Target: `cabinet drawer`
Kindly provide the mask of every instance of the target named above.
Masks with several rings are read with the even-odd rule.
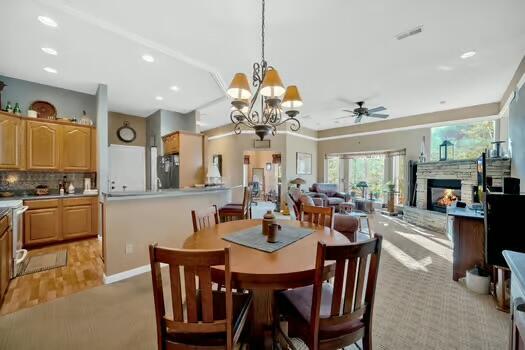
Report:
[[[9,224],[7,216],[6,216],[1,219],[0,220],[0,237],[8,228]]]
[[[51,199],[43,200],[45,199],[41,200],[30,200],[24,201],[24,205],[28,206],[30,210],[31,209],[49,208],[58,207],[59,203],[59,199]]]
[[[85,205],[89,205],[92,203],[92,199],[89,197],[78,197],[80,198],[75,198],[63,199],[63,206],[72,206]]]

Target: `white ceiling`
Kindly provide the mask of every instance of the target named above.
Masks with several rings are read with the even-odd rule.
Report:
[[[334,119],[346,114],[340,109],[352,107],[343,101],[366,99],[369,106],[385,105],[393,118],[496,101],[500,99],[514,71],[525,52],[525,0],[446,0],[436,1],[398,0],[359,1],[267,0],[267,22],[266,55],[270,64],[278,68],[285,84],[297,84],[305,101],[301,114],[310,116],[302,124],[315,129],[331,128],[352,124],[352,119],[335,123]],[[201,110],[204,129],[229,123],[229,105],[221,85],[227,85],[235,72],[242,71],[250,76],[252,63],[260,59],[260,0],[195,0],[179,1],[157,0],[48,0],[32,1],[4,0],[2,5],[0,74],[94,94],[98,83],[108,84],[110,110],[145,116],[160,108],[186,113],[194,109]],[[425,26],[422,34],[399,41],[393,36],[419,25]],[[48,28],[36,20],[39,15],[49,16],[58,22],[58,28]],[[42,53],[40,47],[55,48],[60,53],[55,57]],[[463,61],[459,55],[474,49],[478,55]],[[155,63],[146,63],[140,58],[145,53],[155,57]],[[43,71],[44,66],[56,68],[59,74],[50,74]],[[168,88],[174,84],[181,88],[175,93]],[[155,100],[155,96],[165,97],[162,101]]]

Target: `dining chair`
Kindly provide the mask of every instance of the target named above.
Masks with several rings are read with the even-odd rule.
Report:
[[[219,216],[217,207],[218,206],[214,205],[202,211],[193,210],[191,211],[193,227],[194,233],[203,229],[211,227],[215,225],[219,224]]]
[[[340,349],[362,340],[364,350],[372,349],[371,327],[378,270],[383,236],[376,234],[374,238],[357,243],[352,243],[345,245],[328,246],[323,242],[318,242],[314,280],[313,285],[292,289],[279,293],[277,297],[279,310],[288,320],[288,330],[290,336],[301,338],[311,350],[319,350]],[[334,285],[324,282],[325,261],[335,261],[335,280]],[[287,335],[276,325],[277,329],[291,348],[295,349]]]
[[[326,226],[332,229],[334,228],[334,207],[322,207],[306,205],[302,205],[300,212],[300,221],[304,221],[318,225]]]
[[[233,293],[231,285],[230,254],[229,247],[222,250],[189,250],[162,248],[153,243],[149,248],[154,300],[156,316],[158,349],[166,350],[233,349],[234,345],[238,343],[245,325],[252,298],[250,293]],[[170,289],[172,310],[169,317],[164,300],[163,280],[160,263],[168,264],[169,268]],[[225,291],[212,291],[212,274],[211,267],[224,265]],[[183,292],[184,288],[185,304],[183,300]]]
[[[219,217],[221,222],[233,220],[251,219],[252,215],[251,204],[252,206],[252,189],[248,186],[244,188],[243,197],[243,202],[239,204],[237,203],[233,203],[227,204],[219,209]]]

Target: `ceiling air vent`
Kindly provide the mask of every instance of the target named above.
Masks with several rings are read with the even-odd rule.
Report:
[[[414,35],[418,34],[422,32],[423,26],[421,25],[419,26],[418,26],[409,30],[396,35],[395,38],[399,40],[401,40]]]

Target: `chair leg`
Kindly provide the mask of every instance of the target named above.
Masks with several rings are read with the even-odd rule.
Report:
[[[363,349],[364,350],[371,350],[372,348],[372,339],[369,327],[365,327],[364,335],[362,339]]]

